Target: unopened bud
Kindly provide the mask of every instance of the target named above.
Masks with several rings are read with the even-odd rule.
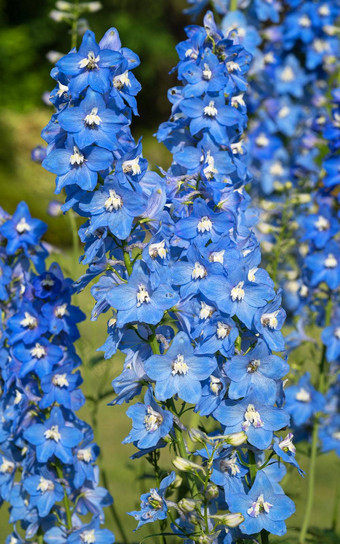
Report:
[[[205,492],[205,496],[208,500],[212,499],[217,498],[219,494],[219,490],[218,487],[214,484],[209,484]]]
[[[242,432],[235,433],[231,434],[225,436],[225,442],[233,446],[238,446],[246,442],[247,441],[247,437],[246,433],[242,431]]]
[[[226,514],[209,516],[210,518],[215,520],[217,522],[227,526],[227,527],[234,528],[241,524],[244,520],[244,516],[240,513],[229,513],[231,514]]]
[[[195,510],[197,503],[198,502],[193,499],[187,498],[182,498],[178,503],[178,507],[183,513],[187,513],[192,512]]]
[[[97,1],[91,1],[93,2],[80,3],[79,7],[81,11],[86,12],[93,13],[98,11],[103,8],[101,2]]]
[[[56,3],[56,7],[58,10],[65,11],[73,11],[74,6],[75,5],[70,2],[64,1],[62,0],[58,0]]]
[[[191,472],[193,473],[197,471],[205,472],[203,467],[186,459],[177,456],[172,462],[175,467],[179,470],[183,471],[184,472]]]
[[[209,441],[208,436],[202,431],[196,428],[193,428],[189,430],[189,436],[192,442],[197,442],[205,444],[205,443]]]
[[[52,10],[49,14],[49,17],[56,22],[61,22],[70,20],[71,14],[56,10]]]

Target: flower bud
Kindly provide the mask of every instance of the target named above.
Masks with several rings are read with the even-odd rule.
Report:
[[[189,436],[193,443],[194,442],[204,443],[208,442],[208,436],[202,431],[196,428],[193,428],[189,430]]]
[[[210,518],[215,520],[217,522],[227,526],[227,527],[234,528],[241,524],[244,520],[244,516],[240,513],[228,513],[230,514],[225,514],[209,516]]]
[[[187,498],[182,498],[178,503],[178,507],[183,513],[187,513],[192,512],[195,510],[197,503],[198,502],[193,499]]]
[[[177,456],[172,462],[175,467],[179,470],[186,472],[190,472],[194,473],[196,471],[200,471],[204,473],[205,473],[203,467],[186,459]]]
[[[225,442],[233,446],[238,446],[246,442],[247,441],[247,437],[246,433],[242,431],[243,432],[234,433],[225,436]]]
[[[217,498],[219,494],[219,490],[217,486],[214,484],[209,484],[207,487],[205,494],[205,496],[208,500],[212,499]]]

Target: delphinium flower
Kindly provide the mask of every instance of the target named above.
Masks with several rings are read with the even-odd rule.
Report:
[[[78,368],[81,364],[73,345],[79,336],[77,324],[86,317],[70,300],[74,291],[71,280],[64,277],[58,264],[54,263],[46,270],[45,263],[47,252],[39,239],[46,230],[44,222],[31,218],[27,205],[21,201],[12,217],[2,212],[0,230],[1,252],[0,260],[2,284],[1,308],[2,312],[1,367],[0,432],[0,498],[10,506],[10,521],[15,527],[5,542],[54,542],[62,544],[72,542],[100,542],[105,536],[105,543],[114,542],[113,533],[100,527],[104,520],[102,507],[110,504],[112,499],[107,491],[98,485],[98,468],[95,463],[99,450],[94,442],[91,427],[77,417],[75,412],[84,404],[85,399],[79,387],[83,381]],[[92,496],[87,502],[82,499],[87,494]],[[92,521],[87,517],[89,513],[93,515]]]
[[[262,502],[275,495],[282,472],[277,473],[274,449],[274,432],[283,430],[289,423],[289,416],[282,406],[282,378],[287,370],[287,362],[271,351],[284,349],[281,329],[285,315],[268,273],[260,267],[261,253],[252,226],[255,220],[248,208],[249,198],[242,187],[251,180],[241,137],[247,123],[245,103],[239,97],[247,88],[246,73],[252,58],[234,37],[223,38],[210,12],[205,17],[203,27],[191,26],[186,29],[188,39],[177,46],[180,59],[177,69],[181,85],[169,91],[173,109],[170,121],[161,125],[158,135],[174,155],[172,166],[162,177],[147,169],[140,142],[135,144],[128,125],[135,110],[134,96],[139,89],[129,70],[139,62],[132,52],[122,47],[116,29],[110,29],[98,45],[92,33],[87,33],[78,52],[72,51],[57,63],[51,75],[69,88],[63,102],[54,101],[57,110],[43,134],[49,145],[44,165],[58,175],[57,188],[65,187],[67,198],[64,210],[71,208],[88,219],[79,232],[85,247],[83,262],[90,267],[78,282],[80,290],[100,275],[92,290],[96,303],[92,318],[110,310],[105,356],[110,358],[118,349],[126,355],[124,370],[112,383],[118,397],[111,404],[129,402],[143,391],[144,400],[129,407],[128,414],[132,419],[132,429],[125,441],[134,442],[138,450],[134,457],[145,455],[155,469],[156,487],[142,497],[141,513],[133,512],[141,525],[158,518],[163,533],[168,511],[174,509],[172,530],[190,542],[229,542],[251,533],[255,524],[237,528],[245,518],[237,509],[230,512],[230,486],[216,485],[212,479],[214,462],[222,471],[241,472],[237,493],[245,497],[260,488],[255,507],[248,505],[253,517],[264,516]],[[77,145],[74,134],[79,134],[78,113],[85,111],[84,100],[93,90],[116,115],[118,120],[107,133],[112,139],[112,145],[104,146],[102,140],[93,138],[86,150]],[[200,411],[200,405],[217,429],[211,434],[190,430],[191,439],[206,444],[206,455],[190,453],[185,438],[185,425],[181,418],[186,411]],[[176,483],[158,467],[160,450],[168,444],[176,451],[175,467],[185,474],[176,503],[169,498]],[[266,522],[256,524],[255,534],[261,532],[263,542],[267,541],[267,529],[278,535],[285,533],[285,521],[294,511],[292,500],[284,498],[284,507]],[[228,394],[230,383],[239,381],[232,369],[232,357],[246,358],[249,350],[254,350],[254,359],[247,358],[242,371],[255,377],[251,380],[242,380],[240,399]],[[97,131],[101,123],[99,110],[83,114],[82,123]],[[94,89],[86,69],[102,75],[101,88]],[[238,414],[230,431],[224,415],[234,405]],[[94,159],[90,175],[82,166],[87,157],[102,157],[97,163]],[[231,461],[230,466],[222,453],[226,448],[231,457],[239,457],[241,468]],[[266,479],[255,475],[266,462]],[[212,413],[201,401],[211,395]],[[65,157],[65,172],[60,169],[58,156]],[[99,64],[102,57],[111,59],[111,66]],[[107,167],[103,162],[109,151],[112,162]],[[63,116],[69,121],[66,127],[57,121]],[[260,407],[255,400],[258,394],[263,399]],[[269,371],[266,360],[274,362]],[[125,206],[125,213],[114,219]],[[265,395],[269,383],[271,395]],[[189,488],[191,499],[185,496]]]

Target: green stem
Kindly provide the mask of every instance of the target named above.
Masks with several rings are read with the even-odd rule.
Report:
[[[109,508],[113,519],[116,524],[121,536],[123,544],[129,544],[129,541],[127,536],[125,532],[118,513],[114,504],[115,503],[112,503]],[[106,489],[109,490],[109,483],[105,469],[102,466],[101,471],[103,483]]]
[[[77,46],[78,31],[79,11],[79,0],[75,0],[74,7],[74,18],[72,22],[71,33],[71,48],[76,48]]]
[[[309,525],[312,507],[314,498],[315,476],[316,460],[317,456],[318,438],[318,427],[319,427],[317,419],[315,418],[313,429],[312,440],[311,452],[308,484],[307,501],[305,509],[305,514],[303,522],[300,533],[299,542],[300,544],[304,544]]]
[[[129,275],[130,276],[132,272],[132,265],[129,253],[130,252],[123,250],[124,256],[124,261],[127,271]]]
[[[38,530],[37,537],[38,539],[37,544],[43,544],[44,541],[42,529],[40,526]]]
[[[230,12],[235,11],[238,9],[238,0],[230,0],[229,10]]]
[[[66,488],[64,484],[62,484],[64,489],[64,495],[63,502],[66,514],[67,528],[68,530],[72,530],[72,521],[70,504]],[[56,470],[58,478],[62,480],[63,478],[63,472],[61,467],[59,463],[57,464],[56,465]]]
[[[308,487],[307,496],[307,501],[304,518],[300,533],[299,542],[300,544],[304,544],[308,530],[314,500],[315,478],[318,443],[318,437],[319,423],[318,418],[316,415],[314,418],[312,438],[311,453],[309,471]],[[326,357],[326,346],[323,346],[321,358],[319,366],[319,375],[317,387],[318,390],[322,395],[325,391],[326,382],[325,377],[325,369],[327,360]],[[332,302],[331,296],[330,295],[326,306],[325,327],[329,326],[331,320]]]
[[[157,488],[159,489],[160,485],[160,471],[158,463],[157,453],[155,450],[151,455],[152,461],[152,465],[154,469]],[[161,533],[164,533],[165,530],[167,525],[166,520],[159,520],[159,524],[160,530]],[[166,539],[164,535],[165,534],[161,534],[160,539],[161,544],[166,544]]]
[[[331,528],[334,533],[336,533],[337,529],[338,515],[340,504],[340,465],[338,465],[337,471],[336,484],[336,488],[333,512],[332,519],[332,524]]]
[[[248,457],[249,455],[249,471],[250,473],[251,485],[254,481],[256,476],[257,470],[255,459],[255,455],[253,451],[249,450]]]
[[[80,252],[79,247],[78,230],[75,215],[72,210],[70,210],[67,215],[69,221],[72,238],[72,244],[73,262],[73,266],[77,267],[79,262],[79,254]]]
[[[269,533],[265,530],[263,529],[261,532],[261,540],[262,544],[269,544]]]

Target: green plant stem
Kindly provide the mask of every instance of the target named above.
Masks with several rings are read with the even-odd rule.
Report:
[[[152,464],[154,469],[157,488],[159,489],[160,485],[160,471],[158,463],[157,455],[156,451],[153,451],[151,455],[152,457]],[[165,520],[159,520],[159,525],[161,533],[163,533],[166,529],[167,524]],[[160,534],[160,540],[161,544],[166,544],[166,539],[164,534]]]
[[[318,439],[319,421],[317,416],[315,416],[313,426],[311,450],[308,485],[307,498],[304,519],[301,528],[299,539],[299,544],[304,544],[308,530],[314,499],[315,481],[316,465],[318,445]],[[319,366],[319,375],[317,387],[318,391],[322,394],[325,392],[326,384],[325,373],[326,375],[326,346],[323,346],[321,358]],[[332,308],[332,299],[329,297],[326,308],[325,324],[326,328],[330,324]]]
[[[79,248],[78,230],[75,216],[74,211],[70,210],[67,215],[69,222],[72,238],[72,246],[73,262],[72,269],[73,267],[74,266],[78,266],[80,249]]]
[[[132,272],[132,264],[130,258],[129,252],[124,250],[123,249],[124,257],[124,261],[127,271],[129,275],[130,276]]]
[[[236,11],[238,8],[238,0],[230,0],[229,10],[230,12],[232,11]]]
[[[72,22],[71,33],[71,48],[76,48],[77,46],[78,31],[79,11],[79,0],[75,0],[74,3],[74,18]]]
[[[269,544],[269,533],[265,530],[263,529],[261,532],[261,543],[264,544]]]
[[[335,534],[337,530],[338,514],[340,506],[340,464],[338,464],[337,471],[335,493],[334,508],[333,506],[332,522],[331,529]]]
[[[114,504],[115,503],[112,503],[109,508],[113,519],[115,522],[120,533],[122,540],[123,544],[129,544],[129,541],[127,536],[125,532],[118,513]],[[109,483],[105,469],[102,466],[101,471],[103,483],[106,489],[109,490]]]
[[[63,502],[65,510],[66,515],[67,527],[68,530],[72,530],[72,521],[70,504],[66,488],[64,484],[62,484],[64,489],[64,495]],[[62,480],[63,478],[63,472],[61,467],[59,463],[57,464],[56,465],[56,470],[58,478]]]
[[[255,455],[253,451],[249,450],[249,454],[248,452],[249,458],[249,471],[250,473],[251,485],[254,481],[256,476],[257,470],[255,459]]]

